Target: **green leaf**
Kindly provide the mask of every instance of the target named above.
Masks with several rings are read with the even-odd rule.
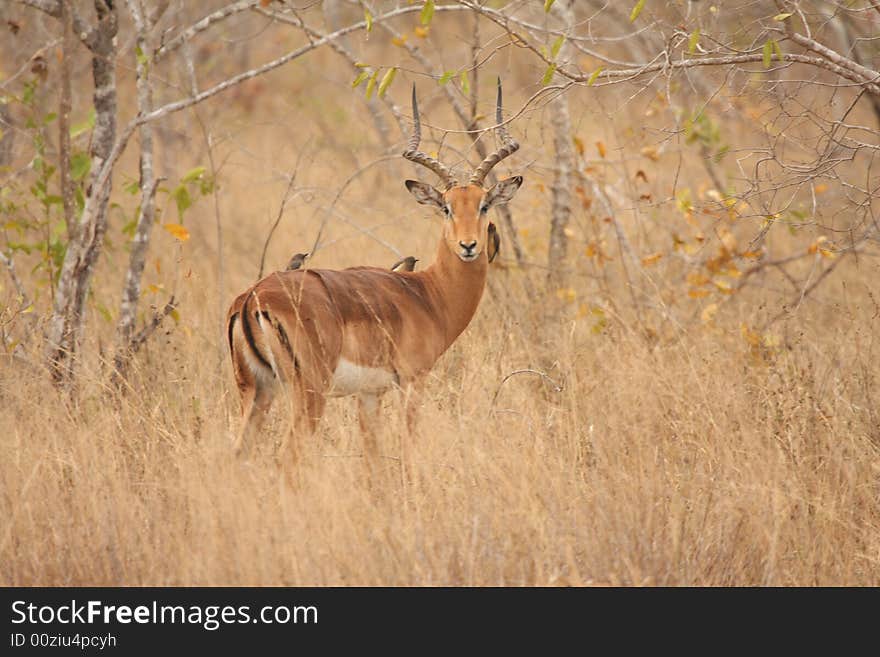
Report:
[[[365,95],[366,99],[370,99],[376,84],[378,74],[379,70],[377,68],[370,77],[366,88]]]
[[[369,34],[371,30],[373,22],[373,18],[369,10],[365,8],[364,11],[364,15],[366,23],[366,29]]]
[[[773,49],[777,56],[777,59],[781,62],[783,59],[783,53],[779,44],[775,39],[772,42]]]
[[[378,97],[384,97],[387,90],[393,81],[397,71],[397,66],[387,71],[379,85],[377,93]]]
[[[370,76],[370,72],[367,70],[362,70],[354,80],[351,85],[353,89],[358,86]]]
[[[107,307],[100,303],[95,302],[95,307],[104,320],[108,322],[112,322],[112,315],[110,311]]]
[[[459,79],[462,91],[463,94],[468,95],[470,89],[468,71],[463,69],[459,74]]]
[[[70,129],[70,135],[71,139],[74,139],[88,131],[94,127],[96,114],[93,109],[86,120],[80,123],[72,125]]]
[[[595,70],[590,76],[588,80],[588,86],[592,86],[600,75],[604,68],[600,66],[600,67]]]
[[[793,14],[789,12],[787,13],[781,13],[774,16],[773,19],[774,21],[781,22],[785,21],[788,18],[793,15]]]
[[[556,58],[565,40],[565,35],[560,35],[553,43],[551,47],[551,52],[552,58]]]
[[[420,15],[420,21],[423,26],[429,25],[433,17],[435,9],[435,5],[434,0],[426,0]]]
[[[180,314],[176,308],[171,310],[170,310],[169,314],[172,318],[174,320],[175,324],[179,323],[181,318]]]
[[[544,6],[544,10],[545,12],[549,12],[555,0],[545,0]]]
[[[134,195],[138,193],[139,189],[139,183],[135,180],[131,180],[123,185],[123,189],[129,194]]]
[[[700,34],[700,30],[701,29],[697,28],[690,34],[688,42],[688,51],[690,54],[694,54],[699,40]]]
[[[90,171],[91,165],[91,159],[87,152],[76,152],[71,156],[70,167],[71,177],[76,181],[82,181]]]
[[[547,69],[542,79],[542,85],[546,86],[550,83],[556,70],[557,66],[554,62]]]
[[[765,69],[770,67],[772,58],[773,47],[772,44],[772,40],[768,40],[763,47],[763,64]]]
[[[148,59],[143,51],[140,46],[136,46],[135,51],[136,58],[138,63],[144,66],[148,65]]]
[[[192,169],[185,174],[181,179],[181,184],[189,183],[198,180],[206,171],[206,167],[202,166],[199,166]]]
[[[43,122],[44,125],[47,125],[54,121],[57,117],[57,113],[53,112],[50,112],[44,117]]]
[[[645,5],[646,0],[638,0],[637,4],[634,7],[631,13],[629,18],[630,22],[634,22],[638,17],[642,11]]]
[[[179,217],[182,218],[186,210],[192,206],[192,200],[188,190],[185,184],[179,184],[171,193],[177,206]]]
[[[438,81],[438,85],[444,85],[450,81],[457,73],[454,71],[445,71]]]

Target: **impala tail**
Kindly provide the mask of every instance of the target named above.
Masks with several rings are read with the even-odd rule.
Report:
[[[259,301],[252,289],[235,300],[230,310],[227,323],[227,337],[236,380],[240,388],[256,385],[274,385],[279,379],[287,378],[284,371],[292,367],[295,372],[300,366],[294,353],[286,329],[268,309],[260,307]]]

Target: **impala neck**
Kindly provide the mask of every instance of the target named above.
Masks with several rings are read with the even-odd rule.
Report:
[[[436,259],[423,273],[431,281],[439,308],[441,317],[445,319],[446,348],[466,329],[476,311],[486,284],[488,268],[488,258],[485,248],[476,261],[465,263],[448,249],[445,240],[441,238]]]

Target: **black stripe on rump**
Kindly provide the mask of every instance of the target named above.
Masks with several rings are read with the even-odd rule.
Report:
[[[239,317],[239,313],[234,313],[230,318],[228,328],[228,340],[230,352],[233,356],[233,335],[234,325],[236,321]]]
[[[293,351],[286,331],[279,321],[274,320],[270,315],[268,311],[257,311],[257,313],[270,322],[277,332],[279,337],[279,340],[287,352],[293,362],[295,371],[300,371],[300,365],[296,356]]]
[[[248,344],[260,362],[274,373],[270,363],[257,348],[250,323],[248,309],[248,305],[253,295],[253,291],[244,302],[241,313],[243,333]]]

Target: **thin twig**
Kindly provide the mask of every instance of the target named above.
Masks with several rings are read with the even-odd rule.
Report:
[[[494,407],[503,385],[507,381],[515,375],[524,374],[533,374],[541,377],[552,385],[555,393],[563,392],[564,388],[545,373],[534,369],[520,369],[507,374],[500,383],[493,398],[491,406]]]
[[[305,149],[302,149],[298,157],[296,167],[288,179],[288,183],[284,194],[275,220],[267,235],[263,246],[257,280],[261,280],[263,276],[265,264],[265,259],[268,247],[272,237],[283,215],[285,207],[296,179],[299,167],[300,160]]]

